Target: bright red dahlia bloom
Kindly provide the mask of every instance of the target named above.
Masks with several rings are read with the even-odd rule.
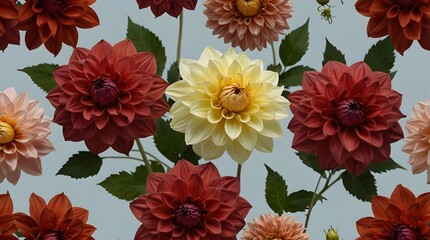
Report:
[[[137,0],[138,5],[140,10],[141,9],[149,7],[155,16],[156,17],[163,15],[165,13],[169,14],[169,15],[174,17],[178,17],[184,8],[188,9],[189,10],[194,10],[196,6],[197,2],[197,0],[161,0],[163,1],[157,0]]]
[[[15,0],[2,0],[0,3],[0,50],[4,51],[7,48],[8,44],[12,44],[19,45],[20,39],[19,30],[16,28],[19,8]]]
[[[240,188],[240,180],[235,177],[221,177],[215,166],[211,163],[195,166],[185,160],[181,160],[168,173],[153,173],[148,176],[146,184],[147,193],[139,197],[130,204],[131,211],[142,224],[135,235],[135,240],[153,240],[186,239],[191,240],[236,239],[236,235],[245,225],[244,219],[252,206],[246,200],[239,196]]]
[[[91,236],[96,230],[94,226],[87,224],[88,216],[88,210],[78,207],[73,207],[67,196],[63,193],[55,196],[46,204],[45,200],[39,196],[33,193],[30,197],[30,216],[23,213],[17,213],[17,215],[15,223],[18,229],[24,236],[26,240],[55,240],[59,239],[76,240],[94,240]]]
[[[390,153],[390,144],[403,138],[403,132],[397,120],[405,116],[399,111],[402,96],[396,91],[391,89],[391,79],[389,74],[381,72],[373,72],[368,65],[363,62],[359,62],[349,67],[339,62],[330,61],[319,72],[315,71],[305,72],[302,85],[303,89],[290,94],[291,110],[294,115],[288,127],[294,134],[292,147],[296,150],[317,155],[317,160],[323,168],[328,170],[343,167],[356,176],[361,174],[371,162],[381,163],[389,159]]]
[[[360,237],[356,240],[384,240],[388,239],[399,240],[426,240],[430,239],[430,227],[428,224],[430,221],[430,193],[426,193],[422,194],[417,197],[408,189],[399,184],[389,198],[382,196],[372,196],[372,210],[375,217],[366,217],[357,221],[356,226]]]
[[[5,240],[18,240],[18,238],[12,235],[16,232],[17,229],[14,223],[15,216],[13,213],[13,203],[9,193],[5,193],[7,194],[0,194],[0,239]]]
[[[63,42],[69,46],[76,47],[78,39],[77,27],[82,28],[91,28],[99,25],[99,20],[95,11],[89,6],[97,0],[27,0],[20,9],[17,27],[21,30],[26,30],[25,40],[27,48],[30,50],[37,49],[42,43],[55,56],[60,52]]]
[[[155,133],[155,119],[159,118],[169,109],[168,105],[162,98],[168,83],[156,75],[156,61],[152,53],[142,52],[138,53],[130,40],[124,40],[112,46],[103,39],[90,50],[83,48],[76,48],[72,54],[68,65],[63,65],[56,69],[53,74],[58,86],[49,92],[47,98],[56,109],[53,121],[63,126],[63,133],[66,140],[73,141],[84,141],[90,151],[97,154],[104,151],[110,147],[121,153],[128,154],[132,147],[135,139],[150,136]]]
[[[389,35],[396,50],[401,54],[410,47],[413,41],[417,40],[424,49],[430,50],[430,1],[426,0],[358,0],[355,5],[358,12],[363,15],[370,18],[367,28],[367,32],[370,37],[378,38],[384,36]]]

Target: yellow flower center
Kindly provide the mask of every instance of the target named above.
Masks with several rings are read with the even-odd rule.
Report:
[[[256,15],[257,15],[261,8],[261,0],[236,0],[236,4],[239,11],[243,16],[248,17],[252,17]]]
[[[15,138],[15,133],[13,127],[9,124],[5,122],[1,121],[0,122],[0,144],[5,144],[10,142],[14,140]]]
[[[265,237],[265,240],[284,240],[280,237],[278,233],[272,233],[268,235]]]
[[[222,106],[222,107],[231,112],[240,112],[242,111],[248,106],[249,102],[249,98],[248,93],[245,87],[243,87],[237,84],[229,84],[225,86],[224,86],[221,91],[219,97],[220,102]]]

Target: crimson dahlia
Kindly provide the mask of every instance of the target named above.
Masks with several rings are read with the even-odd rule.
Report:
[[[291,110],[294,116],[288,127],[294,134],[292,147],[296,150],[317,155],[317,160],[324,169],[328,170],[340,167],[346,168],[350,172],[355,175],[361,174],[371,162],[381,163],[389,159],[390,153],[390,144],[403,138],[403,132],[397,120],[405,116],[399,111],[402,95],[391,88],[391,79],[389,74],[381,72],[373,72],[367,64],[363,62],[356,63],[349,67],[340,62],[330,61],[322,68],[321,72],[313,71],[305,72],[302,85],[303,89],[290,94]]]

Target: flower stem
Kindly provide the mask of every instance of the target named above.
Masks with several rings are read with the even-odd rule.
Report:
[[[241,173],[242,165],[238,163],[237,168],[237,172],[236,176],[239,180],[241,177]]]
[[[181,46],[182,42],[183,26],[183,11],[182,11],[179,16],[179,31],[178,36],[177,49],[177,53],[176,60],[178,67],[179,65],[179,64],[181,56]]]
[[[276,55],[274,44],[272,41],[270,44],[271,46],[273,58],[273,63],[276,67],[277,64]]]
[[[324,185],[322,189],[317,193],[318,188],[323,175],[321,174],[316,185],[314,193],[310,203],[308,211],[306,215],[305,225],[304,227],[306,232],[308,226],[313,207],[315,206],[317,202],[327,190],[337,182],[340,180],[342,175],[339,175],[334,181],[330,182],[330,181],[336,170],[332,170],[329,174]]]
[[[141,139],[136,139],[136,143],[142,156],[142,158],[145,163],[145,165],[147,169],[148,173],[152,173],[153,171],[151,167],[150,162],[147,157],[142,144],[140,140]]]
[[[128,156],[107,156],[103,157],[100,158],[104,159],[130,159],[140,161],[142,161],[142,159]]]

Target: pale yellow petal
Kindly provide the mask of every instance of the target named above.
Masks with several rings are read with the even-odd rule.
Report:
[[[208,122],[207,119],[194,117],[195,118],[190,119],[189,123],[185,131],[185,141],[188,145],[192,145],[200,142],[210,137],[210,136],[215,128],[215,125]]]
[[[200,61],[203,65],[207,65],[210,59],[216,59],[220,58],[223,54],[217,50],[210,46],[207,46],[203,51],[199,59],[199,63]]]
[[[227,142],[229,138],[228,137],[224,129],[224,124],[220,123],[219,125],[218,123],[215,129],[212,134],[212,140],[215,145],[220,146],[224,146]]]
[[[212,108],[209,99],[198,99],[191,104],[190,109],[190,113],[200,118],[207,118],[209,112]]]
[[[262,135],[258,135],[257,142],[255,147],[258,151],[262,152],[266,152],[267,153],[272,152],[273,148],[273,139],[268,137],[266,137]]]
[[[228,135],[231,140],[233,140],[237,138],[241,133],[242,127],[242,123],[235,117],[226,120],[224,126],[226,134]]]
[[[197,154],[202,157],[206,160],[211,160],[216,159],[222,156],[225,151],[224,147],[220,147],[213,144],[213,142],[209,139],[206,140],[200,143],[193,145],[193,151]]]
[[[194,91],[193,90],[191,86],[190,86],[188,82],[181,80],[182,81],[178,81],[172,84],[167,88],[165,93],[171,98],[175,101],[179,98],[185,94],[187,94]]]
[[[260,132],[260,134],[264,135],[264,136],[273,138],[276,137],[281,137],[283,134],[283,132],[279,122],[275,120],[263,120],[264,127]]]
[[[257,142],[258,134],[255,130],[245,125],[242,127],[242,131],[240,135],[237,139],[242,146],[246,149],[250,151],[254,148]]]
[[[211,108],[207,114],[207,118],[209,122],[213,124],[218,123],[223,119],[223,117],[221,113],[221,110],[213,108]],[[224,129],[223,130],[224,132]]]
[[[249,157],[251,153],[252,152],[247,150],[236,140],[232,140],[234,141],[230,141],[225,145],[227,153],[231,156],[232,159],[240,164],[243,164]]]

